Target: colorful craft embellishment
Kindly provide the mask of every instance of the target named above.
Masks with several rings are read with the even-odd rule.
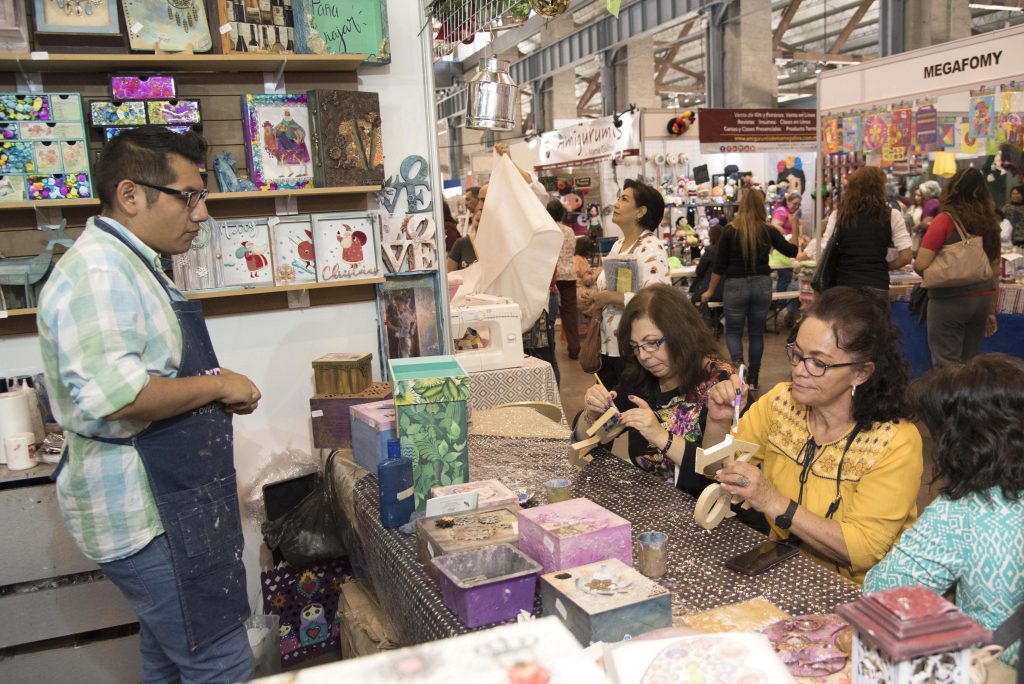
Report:
[[[46,176],[27,176],[26,181],[27,191],[30,199],[37,200],[83,199],[92,197],[91,187],[87,173]]]
[[[173,99],[176,95],[176,90],[174,77],[165,75],[150,75],[146,76],[126,75],[116,75],[110,77],[111,94],[115,100],[150,100]]]
[[[18,139],[19,135],[18,124],[0,124],[0,134],[3,140],[13,140]]]
[[[5,142],[0,145],[0,174],[13,173],[31,173],[36,171],[32,143],[12,142]]]
[[[2,94],[0,98],[0,119],[8,121],[40,120],[47,121],[51,119],[49,98],[45,95],[19,94]]]
[[[154,124],[200,124],[200,117],[199,100],[157,100],[147,102],[147,108],[149,123]]]
[[[94,126],[132,126],[143,125],[147,123],[145,102],[127,102],[95,101],[90,104],[91,121]]]

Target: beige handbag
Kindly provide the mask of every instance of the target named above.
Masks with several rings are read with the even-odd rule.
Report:
[[[946,214],[954,221],[955,227],[960,237],[960,242],[943,245],[936,255],[933,261],[922,273],[924,288],[939,288],[963,286],[990,281],[993,275],[990,261],[984,250],[982,237],[968,234],[957,219],[950,214]]]

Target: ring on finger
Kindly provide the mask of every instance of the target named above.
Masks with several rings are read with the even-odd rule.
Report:
[[[750,486],[750,481],[748,477],[742,475],[738,478],[736,486],[743,488]]]

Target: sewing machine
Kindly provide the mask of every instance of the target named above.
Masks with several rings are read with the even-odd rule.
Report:
[[[521,315],[519,305],[507,298],[475,293],[465,298],[465,305],[451,308],[451,330],[456,343],[455,355],[460,364],[469,372],[522,367],[524,353],[521,332]],[[470,340],[464,339],[470,328],[479,333],[479,339]],[[475,347],[459,349],[459,342]]]

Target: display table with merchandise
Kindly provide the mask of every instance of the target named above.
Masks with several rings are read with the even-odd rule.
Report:
[[[673,622],[680,625],[686,617],[708,609],[762,597],[789,614],[827,613],[860,595],[859,587],[804,556],[798,556],[758,576],[746,577],[725,569],[724,560],[760,544],[765,537],[731,518],[709,532],[693,523],[695,499],[602,450],[594,452],[594,460],[580,473],[570,473],[567,466],[567,439],[470,436],[470,475],[473,480],[497,478],[514,487],[524,487],[543,503],[543,482],[554,477],[571,477],[573,497],[585,497],[632,522],[633,539],[641,531],[656,529],[668,533],[668,572],[658,581],[672,593]],[[367,570],[384,612],[390,616],[403,646],[454,636],[470,630],[445,607],[437,584],[430,579],[417,559],[416,537],[380,525],[377,479],[365,476],[354,485],[354,523],[363,548]],[[534,614],[540,614],[539,601],[534,604]]]
[[[548,362],[528,356],[523,359],[523,367],[473,372],[469,372],[472,391],[470,401],[474,411],[490,409],[504,403],[527,401],[542,401],[561,406],[560,397],[552,366]]]

